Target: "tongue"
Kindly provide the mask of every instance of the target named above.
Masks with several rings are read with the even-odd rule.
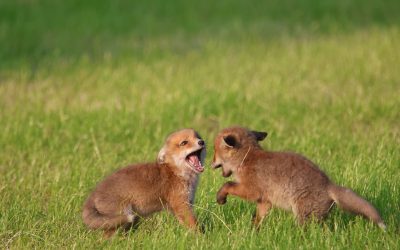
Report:
[[[202,170],[203,172],[203,166],[201,165],[201,161],[200,163],[198,156],[197,158],[197,155],[190,155],[188,160],[189,160],[190,163],[193,164],[193,165],[196,169],[197,170],[201,172]]]

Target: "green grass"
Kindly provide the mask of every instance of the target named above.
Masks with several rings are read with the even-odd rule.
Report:
[[[273,1],[141,1],[53,1],[17,0],[0,2],[0,248],[25,249],[96,248],[201,249],[394,249],[399,247],[400,199],[400,28],[399,1],[295,0]],[[235,124],[270,132],[263,144],[266,149],[298,151],[316,162],[336,183],[350,187],[373,203],[381,213],[388,226],[387,234],[367,221],[335,209],[324,223],[311,225],[305,229],[298,228],[292,215],[274,208],[258,233],[252,229],[250,221],[254,205],[232,197],[224,207],[215,203],[215,194],[224,181],[219,171],[205,170],[197,191],[195,213],[207,229],[205,235],[195,235],[179,225],[171,215],[161,213],[149,218],[127,236],[120,235],[109,241],[102,241],[100,233],[87,230],[82,223],[80,216],[83,201],[95,184],[112,171],[130,163],[154,160],[167,134],[182,127],[194,127],[208,142],[208,164],[211,160],[213,150],[212,141],[219,129]]]

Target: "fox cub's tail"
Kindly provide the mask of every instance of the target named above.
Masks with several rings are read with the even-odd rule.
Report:
[[[331,184],[328,188],[328,192],[330,197],[343,209],[350,212],[361,215],[369,219],[375,223],[384,230],[386,230],[386,226],[380,216],[378,212],[370,203],[359,196],[351,190],[347,188]]]

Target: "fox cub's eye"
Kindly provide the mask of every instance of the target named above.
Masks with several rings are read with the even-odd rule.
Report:
[[[180,146],[184,146],[189,142],[185,140],[186,141],[182,141],[179,145]]]

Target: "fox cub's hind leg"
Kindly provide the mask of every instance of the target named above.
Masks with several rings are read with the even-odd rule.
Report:
[[[300,225],[302,225],[308,222],[309,221],[314,220],[318,222],[322,221],[327,215],[334,203],[333,200],[329,199],[325,199],[321,198],[316,202],[312,202],[311,203],[309,199],[300,199],[293,205],[292,206],[292,210],[295,215],[297,220]]]
[[[129,232],[130,229],[135,229],[138,227],[140,220],[140,216],[138,215],[136,215],[131,212],[129,212],[126,216],[123,222],[119,224],[114,227],[110,228],[106,228],[104,231],[103,237],[107,239],[110,238],[117,232],[119,226],[120,227],[123,229],[123,230],[125,234]]]

